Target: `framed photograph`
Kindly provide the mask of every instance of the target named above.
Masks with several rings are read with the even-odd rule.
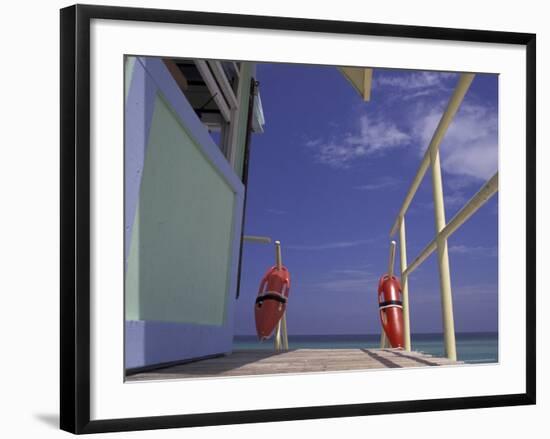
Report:
[[[132,8],[75,5],[61,11],[61,428],[73,434],[535,404],[535,297],[535,34],[337,21]]]

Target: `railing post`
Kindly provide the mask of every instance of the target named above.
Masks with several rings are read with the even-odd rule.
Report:
[[[434,148],[430,152],[430,159],[432,171],[432,178],[435,220],[437,243],[441,301],[444,335],[445,353],[448,358],[457,361],[456,349],[452,295],[448,251],[447,239],[438,235],[445,227],[445,213],[441,171],[439,150]]]
[[[407,351],[411,351],[410,318],[408,287],[408,275],[404,272],[407,268],[406,232],[405,223],[405,218],[403,215],[400,219],[399,233],[400,243],[400,265],[403,306],[404,332],[404,336],[405,348]]]
[[[390,249],[388,269],[387,275],[391,278],[394,274],[395,256],[396,246],[396,242],[392,240],[390,244]],[[381,336],[380,347],[383,348],[390,347],[389,341],[385,333],[384,329],[382,324],[381,332]]]
[[[382,327],[381,334],[380,348],[382,348],[382,349],[387,347],[387,338],[384,330]]]
[[[274,343],[274,349],[275,351],[279,351],[282,350],[281,333],[281,321],[278,322],[275,332]]]
[[[388,269],[388,276],[391,278],[394,274],[395,256],[396,246],[396,242],[392,240],[390,244],[390,251]]]
[[[289,351],[288,336],[287,327],[286,316],[286,312],[285,312],[282,317],[281,321],[282,339],[282,346],[285,351]]]
[[[281,244],[279,240],[275,241],[276,259],[276,265],[279,270],[282,268],[282,259]]]
[[[286,310],[281,319],[277,325],[274,340],[274,347],[275,351],[288,350],[288,336],[286,324]],[[275,241],[276,259],[276,265],[279,270],[282,268],[282,257],[281,244],[279,240]]]

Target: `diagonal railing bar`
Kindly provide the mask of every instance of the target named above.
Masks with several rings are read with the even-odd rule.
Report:
[[[437,239],[447,239],[482,206],[498,191],[498,171],[472,198],[447,224],[443,230],[426,246],[414,260],[404,271],[402,275],[408,276],[426,260],[433,252],[437,247]]]
[[[398,229],[400,220],[405,214],[430,164],[430,151],[438,149],[446,133],[448,128],[452,121],[462,102],[464,97],[470,86],[475,76],[474,74],[466,74],[462,74],[444,113],[441,118],[436,130],[424,155],[420,166],[401,207],[390,232],[390,236],[395,235]]]

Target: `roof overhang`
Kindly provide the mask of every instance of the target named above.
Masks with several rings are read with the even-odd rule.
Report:
[[[353,67],[340,67],[339,69],[341,72],[352,85],[356,90],[365,102],[369,101],[371,93],[373,68]]]

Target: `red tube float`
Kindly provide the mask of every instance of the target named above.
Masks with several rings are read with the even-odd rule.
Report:
[[[282,266],[272,266],[266,273],[261,281],[258,294],[255,303],[255,318],[257,335],[260,340],[264,340],[270,337],[273,333],[276,327],[286,310],[290,287],[290,275],[286,267]]]
[[[396,348],[404,348],[404,334],[403,311],[401,292],[401,286],[399,280],[396,276],[390,276],[387,273],[380,278],[378,288],[378,295],[379,311],[382,327],[390,343],[391,347]]]

